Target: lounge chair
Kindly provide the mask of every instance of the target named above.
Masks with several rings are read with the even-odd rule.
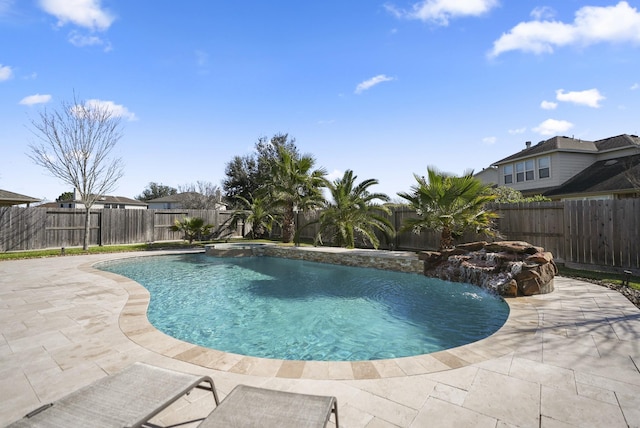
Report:
[[[140,427],[180,398],[196,388],[208,390],[212,392],[215,403],[220,404],[213,381],[209,376],[201,376],[174,371],[136,362],[119,373],[103,378],[62,398],[56,402],[40,407],[9,426],[13,428],[24,427],[49,427],[53,428],[94,427],[106,428],[111,427]]]
[[[245,428],[256,427],[267,428],[325,428],[332,412],[334,414],[336,428],[339,428],[337,401],[335,397],[311,395],[279,391],[242,385],[238,385],[231,392],[210,414],[197,428],[223,427],[228,428]]]

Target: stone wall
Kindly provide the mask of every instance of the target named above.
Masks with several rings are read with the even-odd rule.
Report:
[[[397,251],[382,251],[358,249],[350,249],[327,247],[289,247],[273,245],[268,245],[254,249],[255,255],[262,255],[295,259],[350,266],[365,267],[388,270],[412,273],[423,273],[424,267],[424,262],[420,260],[416,254],[411,252]]]

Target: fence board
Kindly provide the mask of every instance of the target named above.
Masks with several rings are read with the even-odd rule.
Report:
[[[578,201],[496,204],[489,207],[499,214],[497,225],[503,239],[526,241],[552,252],[556,260],[560,262],[625,269],[640,269],[640,199],[630,199],[599,201]],[[82,246],[84,226],[84,209],[55,209],[11,207],[0,207],[0,251],[14,251],[77,246]],[[104,245],[125,244],[183,239],[181,233],[169,230],[175,221],[187,216],[204,218],[205,222],[218,227],[231,216],[233,212],[210,210],[105,210],[91,210],[90,245]],[[410,231],[396,233],[391,242],[380,236],[381,247],[414,251],[438,248],[440,236],[435,230],[423,230],[419,235]],[[398,232],[407,219],[417,215],[406,207],[394,207],[389,218]],[[297,224],[302,225],[316,217],[317,213],[298,213]],[[316,224],[300,231],[303,238],[313,238],[318,229]],[[466,233],[457,243],[488,239],[486,237]],[[245,233],[250,231],[249,225],[238,225],[237,234],[246,226]]]

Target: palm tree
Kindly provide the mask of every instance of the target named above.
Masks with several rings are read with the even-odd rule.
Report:
[[[282,209],[282,228],[283,242],[288,243],[292,242],[296,229],[294,217],[294,212],[298,210],[302,211],[319,206],[325,201],[321,189],[326,183],[324,177],[327,171],[322,168],[314,170],[315,160],[312,156],[308,155],[299,156],[285,147],[278,147],[278,159],[272,164],[270,180],[265,187],[270,194],[271,204]]]
[[[414,176],[418,184],[411,187],[411,193],[397,193],[400,197],[408,201],[411,208],[416,211],[418,218],[406,219],[403,225],[402,231],[411,230],[418,233],[424,228],[434,229],[441,232],[440,249],[453,248],[453,235],[461,235],[464,231],[471,230],[491,236],[496,235],[493,226],[493,220],[498,217],[495,212],[484,210],[485,204],[494,200],[496,196],[490,192],[490,186],[473,177],[473,171],[468,171],[461,177],[440,172],[432,167],[428,167],[428,180],[416,174]]]
[[[354,183],[356,178],[351,170],[347,170],[341,179],[337,179],[331,183],[326,183],[334,202],[327,202],[317,221],[321,224],[315,240],[321,242],[323,234],[330,235],[334,244],[349,248],[354,248],[356,236],[361,236],[365,242],[369,242],[375,249],[379,247],[379,239],[374,232],[378,230],[388,234],[393,232],[393,227],[390,221],[385,215],[390,213],[389,208],[383,205],[378,205],[374,201],[388,202],[390,197],[381,193],[370,193],[368,189],[379,182],[375,179],[368,179],[358,184]]]
[[[249,200],[239,195],[234,198],[239,200],[246,210],[236,210],[232,216],[232,227],[235,228],[239,220],[252,225],[251,234],[251,238],[261,238],[271,232],[273,225],[277,222],[276,218],[272,213],[272,209],[266,198],[260,197],[253,197]]]
[[[214,226],[210,224],[206,224],[202,218],[194,217],[185,217],[181,220],[176,219],[171,227],[171,231],[182,231],[184,235],[184,239],[189,241],[190,245],[195,239],[201,239],[205,235],[209,234],[211,230]]]

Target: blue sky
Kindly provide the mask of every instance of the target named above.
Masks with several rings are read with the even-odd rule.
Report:
[[[334,179],[351,168],[360,180],[375,178],[381,183],[372,189],[395,197],[415,184],[413,173],[422,175],[430,165],[459,175],[469,168],[477,171],[525,147],[525,141],[537,142],[560,134],[592,141],[624,133],[640,134],[640,1],[515,0],[335,1],[312,2],[281,0],[274,1],[68,0],[0,0],[0,188],[50,201],[69,189],[28,158],[28,144],[34,141],[28,125],[43,108],[53,109],[76,96],[105,103],[123,118],[124,134],[116,150],[127,166],[114,195],[135,197],[152,181],[177,187],[203,180],[220,185],[226,164],[236,155],[249,155],[259,137],[288,132],[302,152],[312,154]]]

